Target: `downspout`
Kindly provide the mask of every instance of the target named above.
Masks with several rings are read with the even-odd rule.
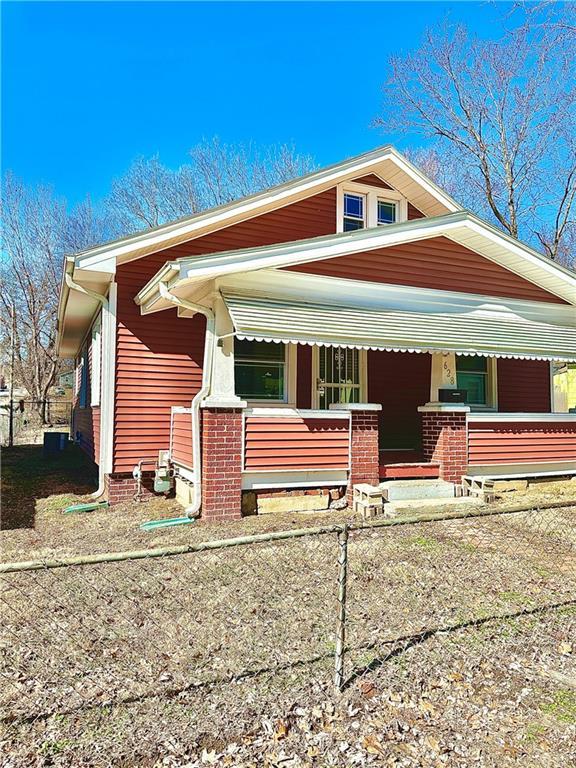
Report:
[[[161,282],[158,285],[161,297],[177,306],[205,316],[206,320],[206,326],[202,382],[202,386],[192,400],[191,406],[193,464],[194,477],[193,496],[193,503],[185,509],[185,513],[188,518],[194,518],[198,516],[202,501],[202,475],[200,425],[200,405],[209,393],[211,384],[215,329],[215,317],[213,311],[203,305],[194,303],[176,296],[171,293],[165,283]]]
[[[66,265],[65,278],[65,283],[68,288],[84,294],[95,300],[101,304],[103,314],[102,331],[102,339],[104,342],[104,312],[109,313],[109,302],[107,297],[85,288],[74,281],[72,275],[74,267],[73,261],[68,261]],[[98,464],[98,487],[96,491],[89,495],[93,498],[97,498],[103,494],[105,490],[104,478],[105,474],[105,468],[102,455],[105,451],[105,441],[101,441],[101,449]],[[111,404],[109,401],[109,392],[106,392],[106,409],[104,409],[104,392],[109,381],[109,376],[104,374],[104,364],[101,371],[101,396],[102,402],[101,413],[101,417],[108,413]],[[103,361],[110,356],[102,354]],[[106,374],[108,374],[108,365],[106,365]],[[102,344],[102,351],[104,351],[104,344]]]

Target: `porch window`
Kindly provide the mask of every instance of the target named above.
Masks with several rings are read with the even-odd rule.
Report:
[[[397,218],[396,212],[397,206],[395,202],[386,200],[379,199],[377,205],[377,224],[380,226],[395,223]]]
[[[456,355],[457,388],[466,390],[468,395],[467,400],[468,404],[485,406],[490,405],[490,387],[489,362],[487,358],[482,356],[471,356]]]
[[[361,194],[344,193],[343,231],[353,231],[365,228],[365,196]]]
[[[239,397],[249,400],[286,401],[286,345],[281,343],[241,340],[235,339],[235,391]]]
[[[339,347],[319,347],[318,352],[318,373],[317,386],[318,404],[321,409],[327,409],[332,403],[358,403],[361,399],[360,352],[356,349],[350,349]]]

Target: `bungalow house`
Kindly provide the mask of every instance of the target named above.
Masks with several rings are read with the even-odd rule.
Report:
[[[240,517],[243,494],[279,495],[351,488],[357,482],[377,483],[384,478],[438,477],[459,483],[463,476],[576,475],[576,415],[553,412],[552,362],[576,362],[576,275],[464,209],[389,145],[262,192],[77,254],[66,261],[58,314],[59,354],[76,360],[74,431],[78,443],[99,464],[100,488],[112,503],[133,496],[141,473],[147,493],[156,466],[170,465],[191,513],[218,519]]]

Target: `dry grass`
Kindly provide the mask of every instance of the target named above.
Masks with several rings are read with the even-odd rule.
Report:
[[[11,716],[0,737],[0,764],[14,768],[29,766],[332,766],[376,765],[403,766],[566,766],[576,761],[576,508],[481,519],[439,522],[352,533],[349,544],[348,687],[340,695],[331,686],[335,623],[336,541],[333,535],[146,561],[6,575],[2,590],[4,626],[0,655],[5,681],[2,691],[4,712]],[[60,510],[76,498],[46,495],[35,506],[35,528],[4,531],[4,559],[133,548],[344,520],[343,513],[254,518],[221,526],[200,524],[145,534],[136,527],[143,520],[177,513],[171,501],[158,501],[79,516],[64,516]],[[506,504],[574,497],[574,482],[541,485],[525,494],[506,495]]]

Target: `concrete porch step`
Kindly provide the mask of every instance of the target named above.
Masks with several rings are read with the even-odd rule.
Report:
[[[398,501],[430,499],[434,500],[451,498],[455,497],[455,484],[438,479],[422,479],[416,480],[412,480],[390,480],[379,483],[379,486],[383,493],[384,500],[389,502]]]
[[[483,505],[484,501],[478,497],[458,497],[450,498],[399,500],[390,502],[384,505],[384,516],[393,516],[404,513],[409,514],[413,514],[419,512],[433,512],[438,508],[447,508],[464,509]]]

